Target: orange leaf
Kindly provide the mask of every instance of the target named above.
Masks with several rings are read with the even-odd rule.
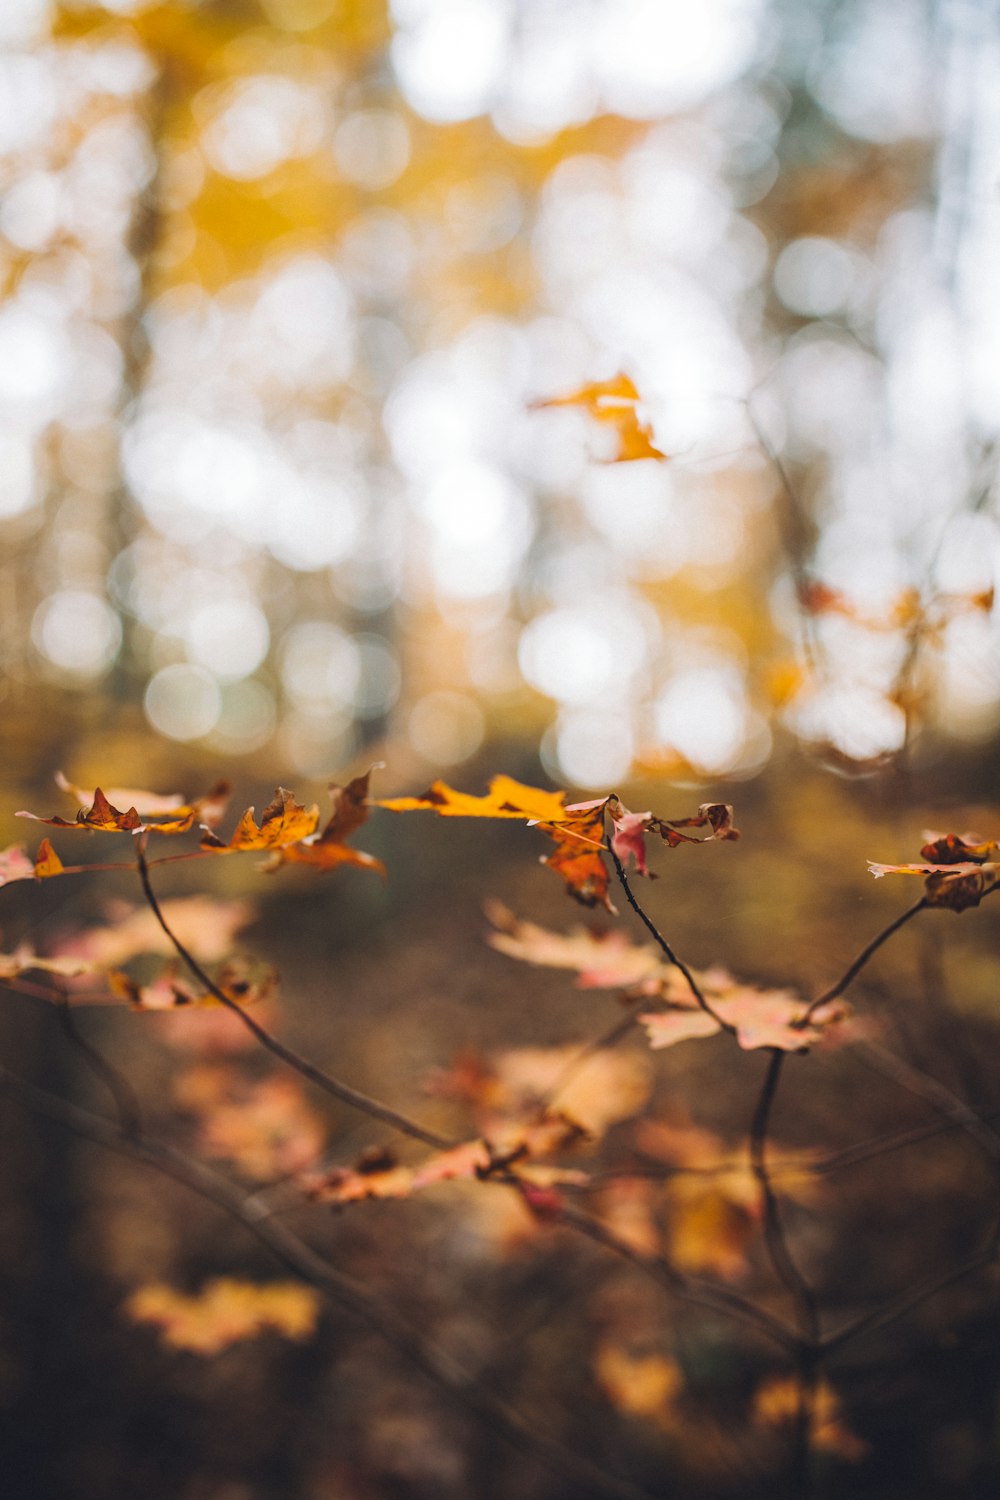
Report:
[[[134,1322],[152,1323],[160,1328],[164,1342],[171,1347],[205,1356],[215,1354],[237,1342],[251,1338],[271,1329],[293,1340],[303,1340],[314,1332],[319,1310],[318,1293],[296,1282],[277,1282],[261,1285],[225,1278],[209,1282],[199,1294],[189,1296],[163,1284],[151,1284],[138,1289],[125,1303],[126,1315]]]
[[[40,879],[56,876],[63,872],[64,866],[48,838],[43,838],[38,849],[33,870],[34,875]]]
[[[321,832],[277,850],[264,868],[275,871],[283,863],[304,863],[319,869],[331,869],[345,863],[375,870],[384,876],[385,868],[382,862],[372,855],[349,847],[344,841],[367,821],[370,806],[368,795],[370,778],[372,769],[343,786],[333,784],[329,787],[334,812]]]
[[[63,828],[87,828],[101,831],[134,833],[143,831],[144,826],[135,808],[130,806],[125,813],[112,805],[101,789],[96,788],[91,806],[80,808],[73,823],[59,816],[45,817],[26,811],[20,811],[15,815]]]
[[[279,849],[308,837],[315,832],[320,817],[317,805],[309,809],[296,802],[292,793],[279,786],[271,803],[264,809],[259,827],[255,820],[253,807],[246,809],[228,845],[207,829],[201,840],[201,847],[219,852]]]
[[[560,822],[567,818],[563,792],[551,792],[525,785],[505,775],[498,775],[490,781],[487,796],[477,797],[457,791],[442,781],[435,781],[425,793],[415,797],[404,797],[377,801],[373,805],[398,812],[414,810],[431,810],[443,816],[515,819],[543,822]]]
[[[542,857],[542,863],[555,870],[566,883],[569,893],[585,906],[601,905],[613,915],[617,912],[609,897],[609,873],[603,858],[605,800],[595,804],[586,804],[580,808],[576,817],[567,817],[566,813],[572,813],[577,810],[569,807],[563,815],[564,821],[543,826],[542,831],[556,843],[556,849],[552,854]]]
[[[651,427],[640,420],[636,409],[640,394],[628,375],[620,374],[607,381],[590,383],[565,396],[545,399],[532,403],[536,409],[570,406],[582,407],[594,419],[615,426],[619,447],[609,462],[624,462],[650,458],[665,460],[669,457],[653,444]]]

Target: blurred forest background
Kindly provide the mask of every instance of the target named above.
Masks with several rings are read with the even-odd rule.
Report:
[[[649,896],[689,960],[814,991],[917,892],[867,880],[865,859],[914,859],[924,826],[999,835],[1000,630],[992,598],[1000,551],[1000,17],[993,0],[673,0],[5,0],[0,10],[0,685],[5,733],[3,844],[24,841],[14,808],[54,809],[52,779],[194,792],[222,774],[260,808],[278,782],[321,801],[327,781],[381,759],[379,795],[420,790],[436,775],[474,791],[498,770],[592,795],[617,787],[669,818],[711,798],[736,802],[743,844],[691,853]],[[246,1345],[212,1363],[164,1352],[118,1313],[138,1282],[270,1270],[217,1215],[5,1106],[0,1387],[11,1496],[182,1500],[379,1500],[383,1496],[569,1496],[555,1482],[496,1449],[335,1318],[311,1346]],[[426,1079],[459,1049],[581,1041],[608,1023],[551,973],[515,973],[482,944],[480,904],[491,895],[556,926],[575,918],[518,833],[382,818],[368,843],[390,866],[387,887],[362,872],[262,880],[233,860],[162,884],[260,904],[251,944],[282,967],[284,1029],[307,1051],[402,1105],[427,1111]],[[414,1206],[382,1205],[324,1231],[328,1248],[480,1356],[553,1432],[602,1449],[661,1494],[751,1493],[749,1470],[600,1397],[583,1331],[662,1318],[584,1257],[553,1268],[530,1230]],[[858,1356],[848,1381],[863,1441],[837,1493],[887,1496],[995,1494],[1000,1466],[997,1329],[958,1298],[925,1310],[920,1329]],[[999,966],[992,910],[934,914],[880,960],[877,992],[906,1050],[987,1105]],[[953,1142],[928,1165],[891,1159],[825,1207],[838,1228],[809,1227],[844,1306],[858,1277],[896,1285],[938,1263],[969,1236],[983,1181]],[[927,1114],[834,1062],[826,1095],[793,1086],[782,1112],[788,1140],[833,1148]],[[0,1028],[7,1061],[72,1097],[102,1102],[47,1009],[8,995]],[[658,1069],[661,1088],[728,1139],[746,1132],[759,1079],[677,1053]],[[4,891],[4,948],[86,921],[135,882]],[[167,1118],[177,1041],[159,1017],[83,1017]],[[537,405],[625,372],[665,460],[614,463],[614,434],[580,408]],[[749,1377],[714,1341],[687,1359],[690,1378],[729,1394]],[[328,1112],[323,1123],[341,1160],[369,1140],[355,1120]],[[527,1320],[519,1346],[493,1347],[513,1305]]]

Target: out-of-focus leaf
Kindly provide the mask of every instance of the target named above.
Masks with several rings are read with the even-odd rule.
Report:
[[[869,1453],[869,1445],[849,1428],[842,1419],[839,1398],[828,1382],[821,1378],[814,1395],[810,1440],[813,1447],[821,1451],[831,1453],[848,1462],[859,1462]],[[799,1385],[792,1377],[778,1376],[765,1381],[755,1392],[752,1413],[754,1421],[760,1426],[772,1428],[791,1428],[797,1419],[800,1405]]]
[[[175,949],[149,907],[116,901],[106,909],[107,925],[92,927],[60,944],[60,952],[85,958],[98,965],[117,966],[140,954],[174,955]],[[253,921],[255,913],[250,903],[217,899],[197,895],[163,900],[159,903],[165,920],[182,945],[203,961],[211,963],[223,959],[231,950],[236,933]]]
[[[737,1042],[743,1049],[776,1048],[787,1051],[803,1051],[821,1040],[852,1014],[845,1002],[832,1003],[809,1015],[809,1004],[789,990],[759,988],[739,982],[722,970],[711,970],[696,979],[713,1012],[735,1030]],[[678,978],[671,978],[665,992],[669,999],[662,1010],[643,1013],[639,1018],[646,1028],[651,1049],[662,1049],[688,1039],[713,1035],[721,1029],[714,1017],[698,1006],[692,994],[681,991]]]
[[[675,1423],[674,1404],[684,1385],[684,1378],[680,1366],[672,1357],[660,1353],[634,1350],[605,1339],[597,1348],[593,1365],[595,1378],[614,1407],[628,1416],[642,1419],[670,1431]]]
[[[0,886],[17,881],[33,877],[36,872],[36,865],[27,854],[23,845],[13,845],[0,852]]]
[[[40,843],[33,868],[34,875],[40,879],[54,877],[64,872],[64,865],[48,838],[43,838]]]
[[[590,383],[567,395],[540,400],[531,404],[537,409],[568,406],[582,408],[595,420],[614,426],[619,446],[609,462],[624,462],[650,458],[664,461],[669,457],[652,442],[652,428],[638,416],[639,394],[631,378],[623,373],[607,381]]]
[[[198,1119],[198,1143],[204,1154],[233,1162],[250,1178],[262,1182],[302,1172],[319,1158],[325,1146],[326,1132],[323,1121],[307,1101],[300,1080],[286,1075],[274,1075],[253,1081],[227,1067],[207,1065],[190,1069],[176,1080],[175,1091],[179,1105]]]
[[[173,1348],[205,1356],[215,1355],[233,1344],[271,1330],[293,1340],[304,1340],[314,1332],[319,1312],[319,1298],[315,1291],[296,1282],[277,1282],[260,1285],[223,1277],[208,1283],[198,1295],[188,1295],[163,1284],[152,1284],[139,1288],[125,1303],[125,1314],[134,1322],[155,1324],[161,1331],[163,1341]]]
[[[579,988],[610,988],[635,985],[645,978],[662,973],[663,965],[659,951],[651,945],[635,946],[617,930],[603,932],[587,927],[576,927],[564,934],[518,918],[497,900],[487,904],[486,913],[496,930],[488,935],[490,945],[508,956],[537,965],[575,971]]]

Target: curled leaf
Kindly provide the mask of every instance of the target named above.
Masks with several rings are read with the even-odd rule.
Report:
[[[145,826],[133,805],[123,812],[112,804],[101,789],[96,788],[91,805],[81,807],[77,813],[75,821],[69,821],[58,815],[44,817],[24,810],[17,812],[16,816],[27,818],[61,828],[86,828],[109,832],[142,832]]]
[[[33,874],[39,879],[57,876],[63,872],[64,866],[48,838],[43,838],[39,846],[33,868]]]
[[[331,817],[321,832],[311,834],[300,841],[288,844],[275,851],[265,866],[269,870],[275,870],[285,863],[303,863],[318,869],[331,869],[343,864],[351,864],[385,874],[385,866],[375,856],[351,847],[344,841],[367,821],[370,806],[368,797],[371,769],[343,786],[332,784],[329,789],[333,805]]]
[[[319,810],[317,806],[308,809],[295,801],[293,794],[285,788],[278,787],[272,800],[263,811],[259,825],[255,822],[254,808],[250,807],[243,814],[228,844],[207,828],[201,840],[201,848],[220,852],[279,849],[307,838],[315,832],[319,819]]]
[[[568,808],[564,814],[564,821],[545,825],[542,830],[557,845],[553,853],[542,857],[541,862],[556,871],[565,882],[569,893],[582,904],[591,907],[600,905],[613,915],[617,911],[609,897],[610,876],[604,860],[604,811],[607,803],[606,799],[594,804],[583,804],[576,808]]]

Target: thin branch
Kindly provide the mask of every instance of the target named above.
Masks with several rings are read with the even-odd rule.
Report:
[[[131,1139],[139,1137],[142,1132],[142,1112],[138,1097],[131,1085],[116,1067],[106,1058],[102,1052],[81,1033],[65,996],[61,996],[57,1002],[59,1021],[63,1032],[80,1053],[90,1069],[101,1081],[112,1096],[122,1134]]]
[[[951,1270],[941,1273],[932,1273],[883,1306],[856,1318],[826,1336],[820,1343],[824,1354],[832,1353],[863,1334],[883,1328],[902,1317],[950,1286],[954,1285],[995,1259],[996,1255],[995,1236],[991,1235],[990,1242]]]
[[[699,1008],[712,1018],[722,1030],[735,1034],[736,1028],[724,1020],[715,1010],[705,996],[690,969],[677,955],[635,897],[625,871],[624,865],[610,842],[606,847],[611,856],[617,875],[630,906],[643,923],[670,963],[678,969],[683,976]]]
[[[143,1136],[129,1136],[119,1127],[25,1081],[0,1065],[0,1085],[31,1109],[82,1137],[150,1166],[202,1196],[238,1222],[270,1249],[283,1265],[385,1339],[401,1356],[494,1432],[566,1480],[617,1500],[651,1500],[647,1493],[629,1481],[615,1476],[535,1428],[501,1398],[485,1388],[450,1354],[376,1299],[367,1289],[334,1268],[288,1228],[263,1213],[224,1177],[167,1145]]]
[[[989,1156],[994,1165],[1000,1170],[1000,1136],[974,1109],[937,1079],[900,1058],[879,1043],[868,1041],[857,1044],[855,1050],[858,1056],[871,1067],[903,1088],[926,1101],[974,1139]]]
[[[136,847],[139,874],[147,901],[159,925],[178,954],[201,984],[250,1031],[261,1045],[325,1093],[412,1138],[438,1149],[448,1149],[459,1143],[430,1130],[388,1106],[336,1079],[278,1040],[229,996],[211,977],[175,934],[165,918],[151,883],[148,863],[141,845],[137,840]]]
[[[819,1008],[839,997],[883,944],[915,916],[929,905],[925,897],[921,897],[917,902],[892,921],[871,940],[852,961],[841,977],[811,1004],[800,1024],[805,1025]]]

